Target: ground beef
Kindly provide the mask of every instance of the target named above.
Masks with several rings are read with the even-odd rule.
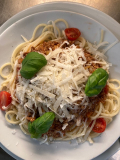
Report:
[[[94,112],[96,108],[99,104],[100,102],[104,104],[107,97],[107,93],[109,92],[109,88],[107,84],[104,89],[103,89],[99,95],[93,97],[89,97],[89,104],[86,108],[83,104],[82,107],[80,104],[79,107],[77,110],[69,110],[70,113],[75,115],[76,119],[80,117],[84,120],[85,119],[90,117]],[[80,101],[76,102],[79,104],[82,102]]]
[[[69,131],[70,131],[71,127],[76,123],[74,120],[72,120],[68,122],[67,118],[66,120],[65,118],[62,124],[59,120],[57,120],[55,119],[52,125],[47,133],[46,133],[48,137],[60,138],[62,133],[63,136],[65,136],[65,133]],[[68,123],[68,125],[64,131],[62,128],[64,123]]]
[[[48,132],[46,133],[48,137],[54,137],[54,138],[58,138],[61,137],[61,133],[63,134],[63,137],[65,135],[65,131],[64,130],[62,130],[63,123],[60,122],[59,120],[56,120],[56,119],[54,121]],[[60,133],[60,132],[62,132]]]
[[[32,46],[31,51],[38,51],[45,54],[46,55],[48,55],[50,51],[50,47],[52,50],[53,51],[59,47],[60,47],[60,46],[64,41],[67,41],[65,40],[61,40],[60,42],[52,41],[44,42],[40,44],[36,47],[35,48],[33,47]],[[62,44],[61,48],[63,48],[70,47],[73,43],[74,45],[74,41],[69,41],[68,40],[69,44],[65,43],[63,46]],[[77,48],[79,48],[78,45]]]
[[[87,63],[95,60],[94,58],[90,53],[86,52],[87,53],[84,53]]]
[[[49,54],[50,50],[51,47],[52,51],[53,51],[60,46],[60,43],[59,43],[55,41],[47,41],[49,42],[44,42],[38,45],[37,47],[31,49],[33,50],[41,52],[45,54],[45,55]]]
[[[89,117],[93,114],[96,108],[100,102],[104,104],[107,96],[107,94],[109,90],[109,88],[107,84],[103,90],[102,90],[100,94],[94,97],[89,97],[89,106],[85,107],[83,104],[81,107],[81,104],[77,110],[72,110],[68,109],[68,110],[70,114],[74,114],[75,115],[75,119],[68,122],[67,118],[66,120],[65,118],[62,124],[59,120],[57,120],[55,119],[52,125],[47,133],[46,133],[48,137],[59,138],[61,137],[61,132],[65,137],[65,133],[70,131],[72,126],[75,124],[76,124],[76,119],[80,117],[83,120],[81,121],[85,121],[85,120],[87,117],[89,122]],[[68,123],[68,125],[65,130],[62,130],[63,125],[64,123]],[[80,103],[80,101],[77,102]]]
[[[86,63],[84,67],[86,68],[84,69],[88,69],[90,73],[93,73],[96,69],[101,68],[101,65],[97,63],[91,63],[91,65],[87,65],[89,62],[94,61],[95,61],[94,57],[89,53],[87,52],[85,53],[84,54],[86,58],[87,63]]]

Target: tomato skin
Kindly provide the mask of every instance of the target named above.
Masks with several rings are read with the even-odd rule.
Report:
[[[99,118],[95,120],[97,121],[96,122],[92,130],[93,131],[99,133],[101,133],[105,131],[106,127],[106,122],[104,118]],[[93,122],[93,120],[90,125],[91,126]]]
[[[81,34],[82,33],[78,30],[80,29],[74,28],[66,28],[65,31],[65,33],[68,39],[72,41],[76,40]]]
[[[11,102],[12,101],[11,94],[10,93],[5,91],[1,91],[0,94],[0,109],[4,111],[5,110],[1,107],[3,106],[7,107]]]
[[[109,86],[107,84],[103,89],[104,93],[107,94],[108,94],[109,90]]]

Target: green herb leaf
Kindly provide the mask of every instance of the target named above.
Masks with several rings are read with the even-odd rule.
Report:
[[[22,69],[20,70],[21,76],[27,79],[29,79],[33,77],[41,68],[47,64],[47,62],[46,58],[42,55],[36,52],[31,52],[27,54],[27,55],[22,62]]]
[[[101,68],[97,68],[99,69],[96,69],[88,79],[87,83],[85,87],[85,94],[89,97],[91,97],[99,94],[105,86],[107,82],[108,77],[108,73],[103,69]]]
[[[52,125],[53,121],[54,121],[55,115],[53,112],[48,112],[46,113],[40,117],[36,119],[36,120],[31,123],[32,122],[29,122],[28,127],[29,133],[31,134],[31,138],[40,138],[42,135],[43,134],[47,132]]]
[[[34,134],[35,133],[35,129],[32,124],[32,123],[29,122],[28,125],[28,129],[30,133]]]

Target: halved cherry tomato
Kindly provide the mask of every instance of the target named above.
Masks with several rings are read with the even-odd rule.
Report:
[[[109,86],[107,84],[103,89],[104,93],[107,94],[108,94],[109,90]]]
[[[106,128],[106,122],[104,118],[98,118],[96,121],[96,122],[92,130],[95,132],[100,133],[104,132]],[[90,126],[91,126],[93,122],[91,122]]]
[[[65,33],[68,39],[72,41],[76,40],[81,34],[82,33],[78,30],[80,29],[74,28],[66,28],[65,31]]]
[[[5,91],[1,91],[0,94],[0,109],[4,111],[5,110],[1,107],[3,106],[7,107],[11,102],[12,101],[11,94]]]

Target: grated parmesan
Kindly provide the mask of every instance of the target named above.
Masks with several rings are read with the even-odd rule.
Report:
[[[20,104],[21,107],[23,103],[25,111],[30,110],[31,110],[33,114],[32,116],[34,117],[35,113],[33,106],[38,109],[39,114],[42,115],[44,111],[45,112],[49,112],[49,109],[53,111],[56,115],[59,120],[62,121],[62,118],[67,118],[69,122],[70,120],[74,119],[74,115],[70,114],[67,109],[68,108],[72,108],[77,109],[78,104],[76,102],[80,100],[82,105],[83,104],[88,105],[88,100],[84,92],[86,82],[87,82],[88,78],[91,74],[88,70],[83,67],[86,63],[86,57],[85,57],[83,48],[77,48],[73,43],[70,47],[64,48],[61,47],[66,43],[69,44],[69,42],[65,41],[64,41],[59,48],[58,48],[53,51],[50,48],[50,53],[47,55],[43,55],[46,57],[47,61],[47,65],[42,68],[36,75],[36,76],[29,80],[27,80],[21,77],[19,73],[18,74],[18,81],[19,81],[16,86],[16,96]],[[101,52],[96,49],[107,43],[102,43],[97,46],[91,44],[91,43],[87,42],[87,45],[86,50],[92,54],[93,54],[95,60],[92,62],[101,64],[104,69],[105,66],[108,71],[110,64],[105,61],[104,60],[105,55]],[[80,120],[78,120],[77,125],[80,125]],[[63,128],[64,130],[67,125],[64,125]],[[87,63],[88,64],[86,65],[91,65],[91,63]],[[15,67],[17,67],[17,65],[15,62]],[[18,109],[19,109],[20,112],[20,106]]]

